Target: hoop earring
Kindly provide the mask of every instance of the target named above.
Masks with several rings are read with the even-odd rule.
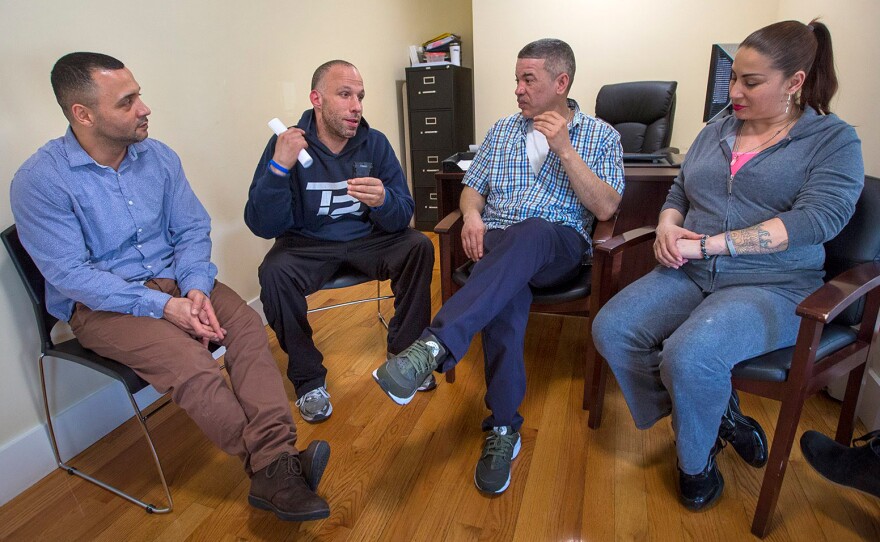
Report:
[[[792,96],[791,94],[787,94],[785,113],[787,115],[789,114]]]

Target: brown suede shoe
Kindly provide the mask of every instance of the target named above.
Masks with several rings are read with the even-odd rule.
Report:
[[[248,503],[259,509],[273,511],[278,518],[287,521],[304,521],[329,518],[329,504],[311,490],[303,476],[302,468],[299,457],[284,452],[266,467],[253,474],[251,481],[251,487],[248,497]]]
[[[330,446],[328,442],[321,440],[315,440],[310,443],[306,449],[300,452],[299,457],[302,468],[304,478],[309,487],[312,491],[316,491],[323,475],[325,469],[329,460],[330,452]]]

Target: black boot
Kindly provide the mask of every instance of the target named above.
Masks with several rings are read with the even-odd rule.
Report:
[[[733,390],[729,400],[728,406],[721,420],[718,436],[727,443],[731,444],[739,456],[748,464],[757,468],[763,467],[768,461],[768,445],[765,433],[757,421],[750,417],[744,415],[740,409],[737,392]]]
[[[821,475],[832,482],[857,489],[876,497],[880,497],[880,429],[853,440],[854,447],[847,447],[816,431],[806,431],[800,439],[801,448],[805,459]],[[856,446],[861,441],[864,445]]]
[[[691,511],[702,511],[712,506],[723,493],[724,481],[716,462],[715,456],[721,448],[717,442],[711,451],[706,466],[703,471],[695,475],[688,475],[678,468],[679,497],[682,504]]]

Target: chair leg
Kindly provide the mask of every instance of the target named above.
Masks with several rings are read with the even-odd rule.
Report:
[[[587,357],[585,363],[585,375],[583,408],[589,410],[588,426],[592,429],[596,429],[600,427],[604,403],[604,396],[608,370],[607,364],[602,356],[598,354],[592,342],[588,346]]]
[[[850,446],[853,434],[854,427],[855,411],[857,404],[863,376],[866,366],[865,362],[850,372],[838,423],[835,439],[838,443],[846,446]]]
[[[804,403],[807,394],[801,392],[789,400],[782,402],[776,428],[771,445],[769,458],[762,482],[761,489],[751,530],[752,534],[761,538],[766,537],[775,510]]]
[[[171,512],[173,508],[173,502],[167,482],[152,440],[145,422],[146,418],[142,414],[132,394],[126,389],[127,394],[134,410],[135,415],[141,426],[166,495],[167,507],[158,508],[154,505],[146,503],[126,493],[63,462],[60,457],[50,411],[45,377],[44,362],[44,355],[41,354],[38,361],[43,400],[50,440],[57,464],[60,469],[64,470],[70,475],[78,476],[123,498],[141,507],[148,513],[162,514]]]
[[[377,292],[376,296],[377,308],[378,319],[383,325],[387,332],[388,328],[388,324],[382,312],[381,307],[381,297],[380,286],[381,282],[377,279],[376,284]]]
[[[605,362],[600,358],[597,362],[595,381],[593,388],[593,398],[590,407],[590,413],[588,421],[588,426],[592,429],[598,429],[600,425],[603,411],[605,387],[607,380],[607,368]]]

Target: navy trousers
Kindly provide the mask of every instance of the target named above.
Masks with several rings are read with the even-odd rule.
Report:
[[[532,295],[530,287],[546,287],[573,278],[579,270],[589,243],[575,229],[551,223],[539,218],[531,218],[507,228],[488,231],[484,239],[484,257],[476,263],[466,284],[444,304],[423,336],[431,333],[445,345],[450,354],[438,369],[443,372],[455,366],[466,353],[475,333],[482,330],[487,390],[484,402],[491,413],[483,422],[483,431],[498,426],[509,426],[518,431],[524,420],[517,410],[525,395],[526,379],[523,356],[525,332]]]

